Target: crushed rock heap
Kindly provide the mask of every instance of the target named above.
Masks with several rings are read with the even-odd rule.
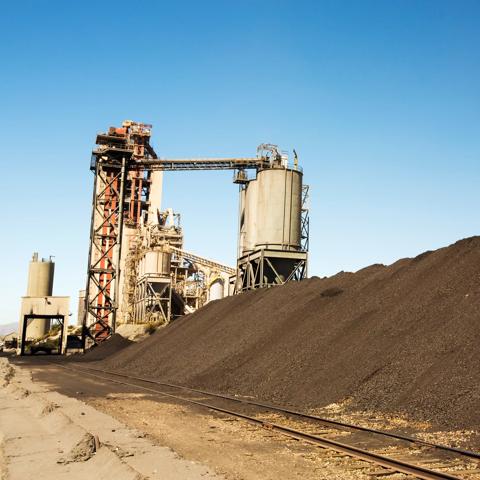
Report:
[[[373,265],[354,273],[343,272],[328,278],[315,278],[270,289],[255,291],[213,302],[195,313],[173,323],[142,342],[127,347],[103,361],[103,366],[128,373],[217,392],[246,395],[275,403],[305,409],[350,399],[352,407],[406,413],[418,419],[430,420],[439,425],[458,428],[480,426],[480,237],[472,237],[432,252],[426,252],[412,259],[402,259],[389,266]]]
[[[70,357],[67,357],[67,360],[78,361],[83,361],[87,362],[96,361],[102,360],[115,354],[133,343],[133,342],[125,338],[118,334],[113,334],[108,340],[101,343],[99,345],[89,349],[84,355],[74,355]]]

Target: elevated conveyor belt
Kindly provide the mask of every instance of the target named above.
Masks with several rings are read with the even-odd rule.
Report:
[[[236,269],[205,258],[179,248],[174,247],[170,247],[170,250],[183,258],[199,264],[210,268],[213,270],[217,270],[221,272],[224,272],[230,275],[236,275]]]
[[[162,159],[144,160],[136,161],[128,167],[131,169],[135,167],[151,170],[163,170],[167,171],[184,170],[218,170],[251,169],[258,169],[270,166],[270,162],[264,158],[253,157],[249,158],[220,158],[214,159],[210,158],[186,159]]]

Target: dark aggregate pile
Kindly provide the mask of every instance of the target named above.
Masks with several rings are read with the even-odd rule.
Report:
[[[354,273],[343,272],[326,279],[312,278],[302,282],[227,298],[215,302],[159,331],[143,342],[129,347],[105,360],[102,365],[126,372],[219,392],[249,395],[275,403],[303,408],[316,407],[351,398],[351,407],[406,413],[417,419],[426,419],[446,428],[480,427],[480,237],[472,237],[433,252],[426,252],[413,259],[402,259],[389,266],[373,265]]]
[[[75,355],[69,358],[74,361],[88,361],[88,362],[104,360],[114,354],[118,353],[126,347],[130,346],[133,342],[129,340],[118,334],[113,334],[108,340],[103,342],[98,345],[86,351],[86,353],[82,355]]]

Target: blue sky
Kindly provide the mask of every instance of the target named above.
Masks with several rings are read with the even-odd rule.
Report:
[[[259,143],[270,142],[298,152],[307,183],[311,185],[311,274],[322,276],[418,254],[479,233],[480,135],[480,3],[476,1],[407,0],[361,1],[167,1],[112,2],[25,1],[3,2],[0,19],[0,80],[3,193],[1,248],[4,254],[0,288],[0,324],[18,320],[19,297],[25,293],[28,261],[33,251],[57,257],[54,295],[72,295],[72,311],[76,314],[77,291],[85,285],[92,183],[89,160],[96,133],[129,118],[154,124],[153,143],[160,156],[172,157],[253,155]],[[164,203],[181,213],[187,249],[230,264],[235,262],[238,194],[229,172],[166,173]]]

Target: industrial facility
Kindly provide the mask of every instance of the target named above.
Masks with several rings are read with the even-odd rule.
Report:
[[[480,480],[480,302],[479,165],[480,1],[210,1],[92,2],[12,1],[2,3],[3,135],[4,180],[2,307],[0,314],[0,480]]]
[[[164,159],[151,147],[151,126],[126,120],[120,128],[113,127],[97,136],[91,163],[94,179],[86,290],[79,291],[77,326],[69,326],[69,297],[53,296],[55,263],[34,253],[30,263],[26,296],[22,297],[18,341],[7,335],[0,347],[24,355],[70,353],[69,359],[19,359],[36,369],[36,374],[75,393],[82,402],[74,418],[82,417],[89,401],[126,421],[141,412],[142,431],[163,435],[167,421],[173,422],[172,432],[182,429],[172,408],[181,405],[182,424],[190,406],[218,413],[218,425],[212,425],[213,416],[206,416],[196,427],[203,434],[196,436],[204,459],[205,437],[223,447],[225,430],[238,420],[296,440],[305,440],[307,448],[316,445],[361,463],[333,466],[332,471],[361,471],[370,477],[398,474],[427,479],[477,479],[479,452],[384,430],[354,423],[378,420],[362,410],[346,424],[353,392],[358,410],[372,404],[388,405],[395,401],[412,416],[425,407],[409,398],[428,399],[427,415],[432,411],[444,423],[464,428],[472,423],[470,406],[457,408],[453,421],[444,407],[457,397],[457,387],[437,389],[437,376],[459,379],[461,389],[474,384],[459,367],[455,348],[444,349],[445,338],[458,340],[460,346],[471,345],[477,325],[470,320],[478,317],[478,299],[471,288],[478,280],[479,237],[466,238],[448,247],[386,266],[377,264],[354,273],[302,280],[307,278],[309,237],[308,192],[295,150],[292,158],[273,144],[260,144],[255,157],[235,158]],[[225,265],[184,248],[185,233],[179,212],[161,206],[164,171],[232,170],[239,197],[236,265]],[[125,469],[124,452],[132,448],[137,438],[125,441],[125,449],[108,447],[117,424],[101,430],[105,418],[93,420],[95,411],[89,410],[89,422],[96,434],[76,439],[66,460],[57,456],[59,439],[55,435],[53,468],[78,459],[86,451],[86,462],[103,448],[96,431],[100,431],[110,456]],[[191,425],[201,417],[195,410],[181,439],[191,448]],[[419,371],[423,383],[411,397],[411,372]],[[144,467],[128,466],[126,479],[140,478],[132,468],[148,472],[151,459]],[[439,366],[428,392],[423,385],[436,361]],[[384,353],[391,350],[404,361],[392,364]],[[450,335],[436,337],[442,317]],[[429,347],[417,339],[429,328]],[[49,402],[42,407],[42,415],[58,407]],[[214,478],[204,470],[195,478]],[[378,442],[377,447],[363,447],[374,438]],[[13,370],[2,373],[8,383]],[[346,427],[353,435],[344,442]],[[223,465],[223,459],[216,458],[210,463]],[[251,448],[258,456],[258,442]]]
[[[131,331],[143,332],[146,325],[164,325],[181,316],[192,313],[210,301],[252,290],[304,279],[307,275],[309,224],[308,207],[308,186],[303,184],[303,175],[295,150],[292,163],[288,154],[272,144],[261,144],[254,157],[169,159],[159,157],[151,145],[151,125],[126,120],[120,128],[112,127],[97,136],[89,167],[94,174],[90,237],[86,289],[79,291],[77,322],[81,327],[83,348],[87,348],[108,339],[120,326],[129,326]],[[162,194],[164,171],[233,170],[233,182],[238,188],[239,204],[237,260],[235,266],[226,265],[184,249],[184,234],[179,213],[170,208],[162,208]],[[29,266],[27,293],[21,304],[18,353],[23,354],[38,347],[37,343],[52,334],[51,327],[55,325],[54,334],[58,353],[65,353],[67,346],[66,326],[69,313],[69,297],[53,296],[54,264],[52,257],[41,260],[35,252]]]
[[[309,187],[303,184],[303,173],[295,153],[291,163],[288,153],[269,143],[258,146],[256,156],[243,158],[166,159],[158,156],[151,144],[151,125],[126,120],[121,127],[110,127],[107,132],[97,135],[90,166],[94,176],[90,240],[83,323],[84,341],[97,343],[109,338],[119,325],[166,324],[178,317],[193,312],[209,301],[251,290],[303,279],[307,274],[309,223],[307,203]],[[163,171],[234,170],[234,182],[239,188],[239,225],[237,262],[235,266],[225,265],[184,249],[184,236],[179,213],[170,208],[162,209]]]

